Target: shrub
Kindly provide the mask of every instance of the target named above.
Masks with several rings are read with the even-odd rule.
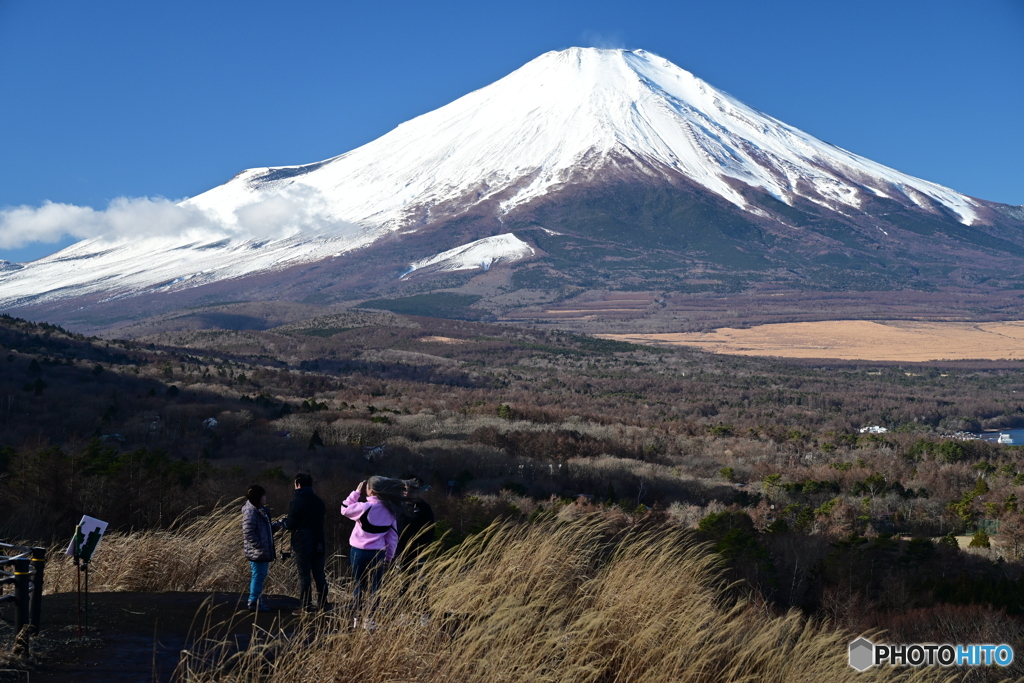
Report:
[[[987,548],[991,547],[989,536],[985,530],[980,529],[975,532],[969,545],[969,547]]]

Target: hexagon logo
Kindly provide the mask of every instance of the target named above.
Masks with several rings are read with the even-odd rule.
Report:
[[[873,653],[874,647],[873,643],[865,638],[861,637],[849,644],[849,665],[861,673],[873,665]]]

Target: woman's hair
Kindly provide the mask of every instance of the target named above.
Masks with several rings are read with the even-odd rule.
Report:
[[[266,491],[261,485],[253,485],[248,488],[246,495],[247,500],[253,505],[257,507],[261,506],[263,496],[266,495]]]
[[[372,492],[396,518],[401,517],[405,512],[405,504],[413,493],[417,492],[421,484],[418,479],[409,479],[405,480],[379,476],[372,476],[367,481],[367,493]]]

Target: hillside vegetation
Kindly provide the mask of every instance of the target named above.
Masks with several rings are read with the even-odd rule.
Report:
[[[427,483],[445,548],[458,548],[498,519],[530,528],[549,516],[598,516],[608,524],[684,531],[709,544],[744,598],[780,619],[791,609],[859,633],[882,628],[936,642],[984,632],[1018,644],[1024,587],[1019,556],[1024,545],[1024,521],[1018,508],[1024,477],[1019,448],[947,437],[956,430],[1024,426],[1024,374],[1018,363],[966,362],[935,364],[833,363],[721,357],[694,351],[657,349],[559,332],[356,311],[261,331],[187,331],[121,341],[91,339],[5,316],[0,323],[0,472],[0,534],[8,538],[63,544],[84,512],[141,535],[131,542],[159,548],[256,481],[267,487],[276,514],[285,510],[295,472],[311,471],[330,511],[368,474],[418,477]],[[345,577],[349,524],[333,511],[327,518],[333,577]],[[187,572],[133,590],[157,590],[186,585]],[[244,570],[239,558],[218,585],[242,587]],[[976,548],[960,549],[956,536],[975,535]],[[870,424],[888,427],[888,433],[860,433]]]

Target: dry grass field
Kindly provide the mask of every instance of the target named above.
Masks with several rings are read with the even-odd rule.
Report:
[[[599,335],[607,339],[664,346],[693,346],[724,354],[802,358],[913,362],[944,360],[982,359],[995,360],[1024,358],[1024,321],[971,323],[945,322],[837,320],[833,321],[770,324],[743,329],[720,328],[708,333],[623,334]]]
[[[374,630],[350,629],[352,617],[344,605],[350,587],[345,577],[332,576],[332,590],[339,607],[333,615],[304,620],[298,631],[255,629],[249,647],[239,650],[236,640],[226,636],[232,626],[207,620],[195,645],[182,653],[176,680],[200,683],[211,681],[305,681],[326,683],[408,681],[628,683],[697,682],[944,681],[954,677],[937,667],[912,670],[878,668],[859,674],[847,665],[847,644],[856,634],[793,612],[778,614],[730,594],[717,558],[679,528],[617,529],[601,517],[561,515],[529,525],[494,524],[450,551],[437,552],[416,571],[390,572],[373,617]],[[94,586],[103,591],[243,590],[247,576],[238,541],[237,502],[173,531],[112,534],[96,561]],[[70,591],[74,570],[54,549],[51,590]],[[275,565],[270,590],[291,589],[279,582],[291,572]]]

